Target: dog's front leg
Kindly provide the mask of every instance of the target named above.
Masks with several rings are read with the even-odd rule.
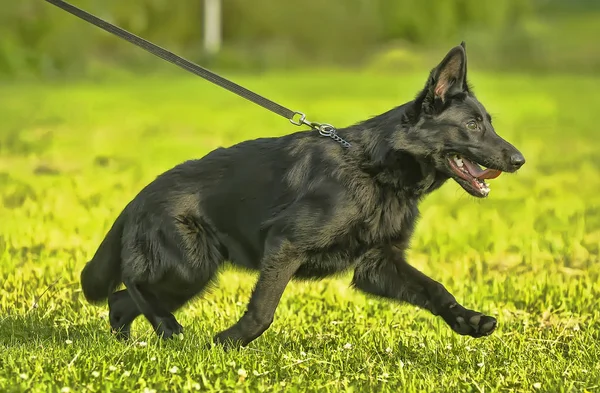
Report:
[[[301,259],[297,256],[293,246],[286,239],[278,237],[271,237],[267,242],[266,252],[262,262],[259,277],[253,291],[246,311],[236,324],[216,335],[214,339],[215,343],[224,345],[225,348],[244,346],[259,337],[272,323],[276,309],[287,285],[301,264]]]
[[[495,318],[466,308],[459,304],[454,297],[443,285],[427,276],[407,263],[401,251],[390,247],[369,251],[356,268],[352,282],[353,286],[365,292],[381,297],[409,303],[428,310],[435,315],[441,316],[450,327],[457,333],[474,337],[480,337],[488,335],[494,331],[497,323]]]

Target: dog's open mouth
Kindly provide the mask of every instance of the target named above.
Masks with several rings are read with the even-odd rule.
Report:
[[[490,191],[489,185],[483,180],[488,179],[493,179],[497,177],[502,173],[500,170],[492,169],[482,169],[479,164],[469,160],[462,156],[455,154],[448,157],[449,164],[452,171],[464,182],[459,182],[464,189],[471,194],[478,197],[486,197]]]

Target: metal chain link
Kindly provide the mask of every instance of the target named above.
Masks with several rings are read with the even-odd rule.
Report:
[[[352,147],[350,143],[338,135],[335,127],[330,124],[324,123],[316,127],[320,135],[331,138],[333,140],[339,143],[346,148]]]
[[[335,127],[330,124],[324,123],[320,123],[308,121],[305,114],[300,112],[294,112],[294,115],[289,119],[292,124],[299,126],[306,125],[317,131],[322,136],[328,137],[335,141],[339,143],[346,148],[350,148],[352,143],[350,143],[338,135]],[[298,118],[296,121],[296,116]]]

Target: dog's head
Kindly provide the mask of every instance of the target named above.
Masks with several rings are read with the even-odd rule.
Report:
[[[408,144],[415,153],[431,161],[437,170],[454,179],[470,194],[477,197],[486,197],[490,190],[485,180],[497,177],[502,172],[516,172],[525,162],[525,158],[515,147],[496,134],[490,115],[470,90],[467,81],[467,62],[464,42],[452,48],[438,66],[432,70],[426,85],[415,101],[414,112],[409,115],[409,127],[404,137],[397,141],[397,148],[401,149]]]

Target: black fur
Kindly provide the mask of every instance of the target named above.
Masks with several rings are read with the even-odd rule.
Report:
[[[291,278],[319,278],[354,268],[353,286],[367,293],[416,305],[440,316],[458,333],[477,337],[489,334],[495,329],[496,319],[465,308],[440,284],[408,265],[405,256],[418,214],[418,204],[422,198],[452,177],[473,195],[483,197],[449,167],[449,157],[456,154],[496,169],[513,173],[524,161],[519,152],[495,133],[489,115],[473,94],[466,81],[466,52],[462,44],[453,49],[431,73],[425,87],[414,100],[362,123],[338,131],[353,146],[347,149],[329,138],[323,138],[313,131],[300,132],[277,138],[262,138],[215,150],[201,159],[185,162],[159,176],[139,193],[123,210],[93,258],[84,268],[81,278],[84,294],[89,301],[109,300],[111,326],[120,337],[128,338],[130,324],[140,313],[146,317],[160,336],[169,337],[182,331],[172,312],[203,291],[226,260],[243,267],[258,270],[260,274],[246,311],[239,321],[215,337],[213,341],[231,346],[245,345],[260,336],[271,324],[282,293]],[[477,121],[477,128],[467,129],[465,123]],[[112,293],[122,281],[127,289]]]

